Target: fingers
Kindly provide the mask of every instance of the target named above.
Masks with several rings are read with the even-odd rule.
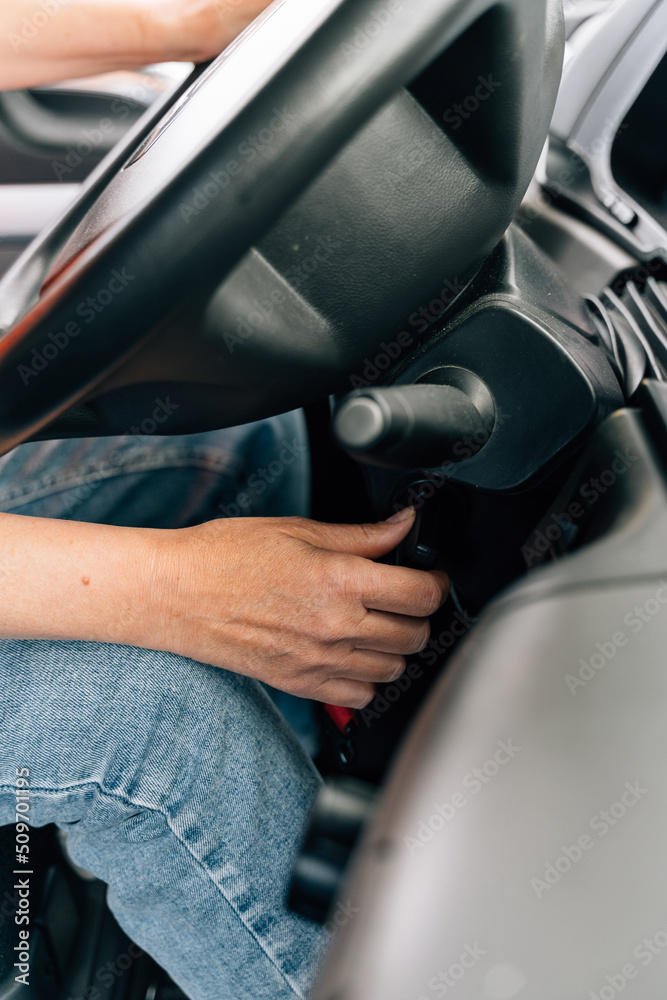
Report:
[[[367,563],[362,569],[363,577],[359,582],[362,603],[366,608],[419,618],[426,618],[432,615],[442,606],[450,591],[450,580],[444,572],[438,571],[425,572],[406,568],[379,564]]]
[[[409,508],[397,515],[401,520],[359,525],[332,525],[303,520],[284,523],[284,528],[322,549],[359,556],[370,560],[378,558],[392,551],[407,536],[413,525],[415,516],[415,508]]]
[[[368,610],[359,637],[355,641],[359,649],[373,650],[383,653],[410,655],[421,651],[428,643],[431,631],[428,619],[411,617]]]
[[[291,689],[293,694],[330,704],[357,709],[365,707],[375,696],[375,685],[379,683],[391,683],[402,676],[406,668],[405,656],[362,649],[354,649],[344,653],[340,652],[327,656],[321,665],[302,670],[298,684]]]
[[[309,542],[318,548],[359,558],[338,564],[342,580],[345,575],[360,594],[365,608],[422,618],[429,617],[442,606],[450,591],[450,581],[446,574],[440,571],[427,572],[371,562],[392,550],[408,535],[416,514],[412,507],[400,513],[401,520],[364,525],[330,525],[299,519],[288,519],[283,522],[286,530]]]
[[[313,697],[326,703],[357,709],[366,707],[375,695],[375,683],[389,683],[398,679],[405,672],[406,664],[404,657],[371,651],[357,650],[341,661],[339,668],[344,676],[332,677],[319,687],[317,692]]]
[[[347,679],[333,679],[322,685],[313,698],[328,704],[360,710],[366,707],[375,697],[375,689],[373,685],[359,681]]]
[[[335,669],[335,673],[348,678],[365,682],[380,683],[389,683],[399,678],[404,672],[406,668],[406,662],[404,656],[393,653],[382,652],[375,649],[364,649],[358,648],[341,660]]]

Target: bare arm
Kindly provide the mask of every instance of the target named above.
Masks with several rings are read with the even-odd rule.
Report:
[[[298,519],[230,519],[178,531],[145,530],[0,514],[0,638],[73,639],[118,643],[178,653],[206,663],[244,673],[300,695],[357,707],[371,700],[376,682],[394,680],[405,667],[404,656],[425,646],[429,633],[427,617],[439,606],[448,589],[447,577],[377,564],[371,561],[392,550],[408,533],[412,520],[368,526],[330,526]],[[55,80],[168,60],[201,60],[214,56],[269,4],[265,0],[0,0],[0,89],[25,87]]]
[[[397,679],[406,667],[404,657],[425,647],[429,637],[428,617],[440,606],[449,589],[443,573],[424,573],[371,561],[392,550],[408,533],[413,519],[363,526],[326,525],[297,518],[226,518],[182,530],[155,530],[113,527],[0,513],[0,638],[78,639],[125,644],[177,653],[218,667],[244,673],[293,694],[357,708],[371,701],[375,683]]]
[[[0,4],[0,90],[23,88],[64,79],[135,67],[161,61],[203,61],[216,55],[268,5],[269,0],[3,0]]]

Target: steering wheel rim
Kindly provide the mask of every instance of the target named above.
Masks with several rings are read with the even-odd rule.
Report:
[[[156,331],[185,288],[196,286],[203,297],[209,294],[348,141],[402,86],[411,81],[492,7],[506,13],[505,50],[524,55],[529,62],[507,88],[507,104],[522,100],[510,122],[525,128],[529,93],[538,82],[546,99],[539,118],[545,138],[561,70],[548,45],[560,28],[557,0],[412,0],[409,6],[402,0],[324,0],[314,9],[311,0],[276,0],[259,21],[173,99],[137,124],[125,143],[102,163],[67,213],[32,245],[0,284],[0,449],[5,451],[39,432],[88,393]],[[96,228],[94,212],[118,179],[148,169],[160,148],[182,136],[207,98],[238,77],[242,69],[248,93],[230,98],[207,139],[199,130],[200,146],[169,168],[156,189],[137,200],[117,218]],[[288,109],[265,151],[247,162],[195,217],[184,218],[193,193],[232,160],[243,141],[266,130],[279,109]],[[526,188],[542,147],[541,126],[526,152],[524,135],[515,176],[507,179],[510,203],[517,208],[517,191]],[[76,320],[91,295],[96,301],[94,325],[86,331]],[[25,373],[36,350],[45,363],[37,378]],[[253,59],[273,53],[273,62],[247,70]],[[506,207],[496,240],[512,218]],[[506,143],[510,159],[515,138],[508,133]],[[287,30],[288,46],[277,46]],[[71,242],[77,232],[84,240]]]

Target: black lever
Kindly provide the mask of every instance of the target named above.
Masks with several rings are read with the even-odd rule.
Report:
[[[452,385],[419,384],[411,386],[358,390],[346,398],[335,416],[334,429],[339,443],[353,456],[370,464],[396,468],[434,467],[443,463],[460,461],[471,454],[465,442],[474,439],[478,449],[484,445],[492,429],[487,415],[483,415],[466,392]]]

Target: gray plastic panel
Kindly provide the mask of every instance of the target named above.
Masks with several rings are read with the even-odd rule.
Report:
[[[642,941],[666,930],[667,867],[663,858],[667,827],[667,729],[664,718],[667,701],[667,586],[658,578],[642,583],[579,591],[522,607],[517,603],[479,631],[468,644],[455,681],[442,686],[405,751],[367,843],[340,898],[358,911],[341,935],[314,1000],[397,1000],[441,995],[448,977],[460,998],[536,996],[549,1000],[597,993],[630,962],[636,970],[623,995],[650,1000],[664,995],[665,970],[658,957],[639,958]],[[632,608],[659,609],[645,625]],[[469,970],[461,958],[468,948],[480,952]]]
[[[667,726],[667,494],[662,463],[638,414],[624,411],[606,421],[554,513],[588,489],[590,544],[548,569],[538,571],[499,600],[465,642],[451,674],[443,677],[409,736],[340,897],[351,918],[339,931],[313,1000],[421,1000],[456,992],[457,997],[496,1000],[535,996],[550,1000],[577,996],[611,1000],[620,992],[631,1000],[658,1000],[664,993],[667,934],[665,842],[667,835]]]
[[[667,51],[667,2],[663,0],[617,0],[608,10],[582,26],[572,40],[551,128],[551,135],[576,155],[572,162],[564,165],[560,156],[551,157],[548,170],[551,183],[567,189],[602,226],[632,252],[644,257],[659,254],[667,259],[667,234],[662,226],[618,184],[612,173],[611,154],[615,138],[627,115]],[[592,192],[585,191],[586,180],[578,174],[576,157],[588,166]],[[658,128],[661,109],[655,108]]]

